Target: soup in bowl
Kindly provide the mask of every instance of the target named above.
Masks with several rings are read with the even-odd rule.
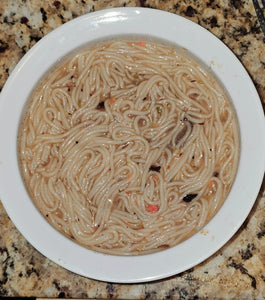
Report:
[[[169,46],[140,39],[135,41],[117,40],[81,51],[49,72],[37,87],[30,99],[19,132],[18,153],[25,185],[34,203],[50,223],[61,232],[73,240],[93,250],[110,254],[125,255],[145,254],[169,248],[178,244],[200,230],[216,213],[228,195],[236,174],[239,155],[239,134],[236,114],[224,90],[211,73],[189,57]]]
[[[138,282],[155,280],[179,273],[203,261],[223,246],[239,228],[247,216],[257,196],[264,172],[264,137],[257,134],[264,131],[264,116],[257,93],[246,71],[227,47],[203,28],[181,17],[157,10],[136,8],[120,8],[91,13],[63,25],[39,41],[21,60],[8,80],[1,94],[0,109],[0,136],[4,142],[0,149],[0,196],[5,208],[14,223],[29,242],[40,252],[66,269],[91,278],[115,282]]]

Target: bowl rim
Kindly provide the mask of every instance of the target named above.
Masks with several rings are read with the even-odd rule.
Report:
[[[49,33],[31,48],[19,62],[8,79],[0,95],[0,135],[3,142],[0,148],[0,198],[7,213],[17,228],[28,241],[42,254],[59,265],[73,272],[83,276],[107,282],[130,283],[152,281],[168,277],[187,270],[208,258],[223,246],[237,231],[248,215],[257,197],[263,178],[265,167],[265,137],[258,134],[253,134],[253,130],[259,133],[265,130],[265,121],[261,102],[253,83],[245,69],[233,53],[216,37],[208,31],[197,24],[185,18],[169,12],[147,8],[129,7],[106,9],[81,16],[68,22]],[[21,178],[18,167],[17,150],[17,132],[24,104],[35,84],[51,66],[74,49],[100,38],[116,37],[122,35],[146,36],[177,44],[186,49],[201,60],[205,65],[209,66],[211,70],[224,85],[232,101],[237,113],[239,123],[241,139],[240,157],[237,176],[226,201],[212,220],[207,224],[203,230],[177,246],[155,253],[136,256],[113,256],[95,252],[78,245],[55,230],[42,216],[29,198]],[[257,178],[250,182],[248,178]],[[244,191],[242,186],[248,186]]]

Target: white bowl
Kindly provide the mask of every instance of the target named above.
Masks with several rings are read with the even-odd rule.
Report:
[[[106,281],[125,283],[151,281],[167,277],[188,269],[198,264],[210,256],[224,245],[237,231],[249,213],[256,199],[263,178],[265,166],[265,122],[260,100],[252,82],[246,71],[230,50],[219,40],[206,30],[194,23],[182,17],[162,11],[142,8],[118,8],[91,13],[78,18],[63,25],[46,36],[35,45],[20,61],[8,79],[1,94],[0,105],[0,197],[7,212],[13,222],[28,241],[41,253],[64,268],[90,278]],[[232,100],[237,113],[240,129],[241,141],[240,158],[238,172],[232,189],[226,201],[214,218],[207,224],[203,232],[199,232],[184,242],[172,248],[154,254],[124,257],[107,255],[91,251],[75,243],[58,232],[43,218],[30,199],[22,181],[19,170],[17,154],[17,134],[20,119],[24,105],[35,85],[48,69],[52,66],[62,57],[76,48],[98,39],[116,37],[120,35],[142,35],[157,38],[176,44],[187,49],[201,60],[205,65],[209,66],[225,87]]]

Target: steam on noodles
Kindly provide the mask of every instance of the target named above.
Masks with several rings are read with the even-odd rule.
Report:
[[[175,49],[157,43],[130,41],[114,41],[109,43],[96,46],[77,54],[65,63],[51,71],[33,94],[20,130],[19,148],[21,169],[26,186],[36,206],[52,225],[65,235],[88,248],[109,254],[130,255],[149,253],[171,247],[186,239],[203,227],[214,215],[223,203],[231,188],[237,169],[239,150],[239,139],[236,118],[230,103],[222,90],[210,73],[205,72],[195,61]]]

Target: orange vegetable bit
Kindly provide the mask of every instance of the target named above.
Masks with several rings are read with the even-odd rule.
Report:
[[[141,41],[141,42],[138,43],[139,46],[144,47],[146,46],[146,43]]]
[[[132,177],[132,174],[130,173],[128,173],[126,177],[128,179]]]
[[[197,93],[193,93],[189,95],[190,98],[194,100],[196,100],[196,99],[199,95]]]
[[[148,204],[146,208],[147,211],[152,213],[157,212],[159,208],[158,205],[156,205]]]
[[[213,187],[211,186],[215,185],[216,182],[214,180],[210,180],[207,185],[209,187]]]
[[[109,100],[110,104],[114,104],[116,100],[115,99],[114,97],[110,97]]]
[[[155,180],[159,180],[158,176],[156,174],[152,174],[152,178]]]
[[[170,169],[170,165],[168,165],[167,167],[168,171]]]
[[[130,195],[131,193],[132,195],[132,191],[128,190],[127,192],[126,190],[126,194]]]

